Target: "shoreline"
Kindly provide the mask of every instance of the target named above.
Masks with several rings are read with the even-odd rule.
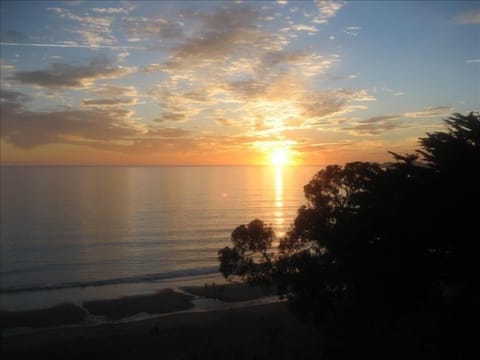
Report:
[[[65,303],[70,303],[80,306],[86,301],[109,300],[130,296],[143,295],[152,295],[161,290],[191,286],[202,286],[206,283],[214,283],[221,285],[230,283],[224,279],[220,273],[216,272],[215,273],[192,275],[163,279],[158,281],[147,281],[132,283],[129,282],[116,284],[96,286],[90,286],[71,288],[64,288],[24,292],[4,293],[0,292],[0,311],[29,311],[53,307]]]
[[[251,286],[245,283],[232,283],[215,285],[204,283],[204,285],[188,285],[172,288],[162,288],[154,293],[132,295],[109,299],[92,300],[79,303],[71,303],[67,302],[44,308],[30,310],[16,311],[0,310],[0,330],[3,337],[39,332],[46,330],[87,326],[87,327],[139,321],[152,318],[182,313],[187,313],[221,311],[272,303],[281,302],[273,289],[263,289]]]
[[[89,315],[81,321],[60,326],[31,328],[16,332],[3,329],[0,338],[2,355],[8,359],[37,357],[78,359],[107,357],[138,358],[154,355],[163,359],[223,359],[231,357],[234,350],[234,358],[246,359],[274,357],[279,359],[300,358],[311,358],[311,354],[319,354],[322,348],[322,337],[313,327],[297,319],[288,309],[286,301],[246,284],[235,283],[224,286],[222,295],[215,298],[209,295],[210,287],[202,286],[162,290],[155,294],[108,300],[86,305],[84,309],[93,308],[102,315]],[[77,311],[77,306],[69,304],[55,309],[46,309],[20,313],[24,318],[37,321],[62,317],[65,313]],[[145,309],[159,312],[146,314]]]
[[[223,359],[231,357],[234,350],[235,358],[241,359],[262,358],[273,356],[280,359],[295,358],[310,358],[311,354],[319,354],[322,348],[319,333],[309,326],[295,318],[289,311],[285,303],[272,303],[218,311],[175,313],[133,322],[50,329],[34,333],[14,335],[1,338],[2,354],[10,358],[38,357],[79,359],[118,356],[122,358],[141,358],[145,356],[155,355],[163,359]]]

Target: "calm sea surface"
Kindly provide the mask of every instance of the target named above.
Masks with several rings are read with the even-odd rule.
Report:
[[[155,284],[166,281],[179,281],[186,276],[218,276],[217,250],[230,244],[230,232],[237,226],[259,218],[272,225],[278,236],[282,236],[294,219],[297,210],[304,202],[303,187],[319,169],[311,167],[30,167],[2,167],[1,172],[1,200],[0,307],[10,309],[35,308],[61,302],[103,297],[114,297],[154,290]]]

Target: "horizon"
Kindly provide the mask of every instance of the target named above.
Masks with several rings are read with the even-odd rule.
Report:
[[[163,2],[97,1],[82,2],[47,1],[2,1],[0,29],[1,121],[0,166],[182,166],[299,166],[324,167],[330,164],[357,161],[384,163],[394,161],[389,151],[403,154],[416,152],[419,137],[445,128],[443,120],[453,113],[467,113],[480,110],[478,79],[480,68],[478,41],[480,9],[477,3],[468,1],[362,2],[333,1]]]

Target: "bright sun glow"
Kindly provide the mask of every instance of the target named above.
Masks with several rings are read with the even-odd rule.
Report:
[[[283,166],[288,164],[289,162],[289,154],[288,150],[284,149],[276,149],[270,154],[271,162],[273,165],[278,166]]]

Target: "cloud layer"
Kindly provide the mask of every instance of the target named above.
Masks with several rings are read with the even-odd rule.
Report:
[[[132,72],[132,69],[113,65],[111,61],[104,57],[99,57],[92,60],[87,65],[72,65],[64,63],[53,63],[48,69],[29,71],[17,71],[8,79],[17,81],[22,84],[33,85],[52,89],[67,88],[85,88],[90,86],[100,79],[115,79],[126,75]]]
[[[381,88],[362,80],[364,73],[353,66],[342,68],[347,47],[372,32],[367,23],[334,20],[350,5],[345,1],[317,1],[310,2],[219,2],[193,3],[119,2],[114,5],[98,2],[59,2],[55,7],[45,8],[45,27],[36,33],[15,27],[15,22],[2,29],[2,49],[8,48],[10,57],[1,61],[2,143],[14,148],[33,149],[58,144],[85,146],[97,150],[155,158],[168,163],[193,156],[202,161],[211,156],[219,162],[237,157],[248,162],[278,148],[284,148],[301,157],[354,151],[363,145],[378,149],[384,144],[381,136],[413,136],[413,128],[438,126],[435,120],[452,112],[455,107],[432,102],[436,106],[426,107],[420,102],[395,110],[374,110],[377,103],[384,101],[412,101],[408,88],[398,87],[395,92],[390,85]],[[478,13],[465,12],[449,18],[449,26],[477,24]],[[478,62],[474,55],[463,54],[462,64],[470,68]],[[19,47],[21,55],[12,55]]]

